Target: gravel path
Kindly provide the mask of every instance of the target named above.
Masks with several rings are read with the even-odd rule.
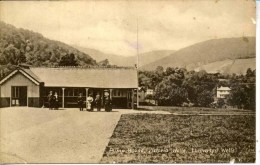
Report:
[[[1,138],[0,145],[0,163],[97,163],[101,160],[103,153],[116,126],[120,118],[121,114],[136,113],[158,113],[169,114],[168,112],[152,111],[115,110],[112,112],[89,112],[85,111],[81,112],[76,109],[56,110],[51,111],[47,109],[22,107],[14,107],[10,108],[0,108],[0,124],[1,130],[0,134]]]
[[[1,162],[4,163],[78,163],[98,163],[102,157],[102,155],[112,133],[119,119],[121,114],[116,112],[108,113],[104,112],[96,113],[86,112],[88,111],[81,112],[74,110],[68,110],[50,111],[46,109],[34,109],[30,108],[20,109],[9,109],[0,109],[1,141],[0,145],[1,155]]]

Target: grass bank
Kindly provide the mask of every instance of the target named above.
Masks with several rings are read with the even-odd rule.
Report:
[[[253,163],[255,160],[255,115],[249,115],[182,115],[178,116],[174,115],[152,114],[128,114],[122,116],[116,127],[102,158],[101,163],[186,163],[220,163],[233,161],[238,162],[249,162]]]

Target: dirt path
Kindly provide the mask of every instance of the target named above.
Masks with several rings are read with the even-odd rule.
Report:
[[[94,163],[98,163],[102,157],[104,150],[107,145],[115,127],[121,115],[122,114],[114,112],[110,113],[100,112],[101,113],[79,112],[75,110],[52,111],[40,109],[0,109],[1,131],[1,162],[16,163]]]
[[[113,110],[113,112],[89,112],[85,111],[81,112],[76,109],[57,110],[49,111],[49,109],[21,107],[14,107],[10,108],[0,108],[0,118],[1,134],[0,149],[1,153],[0,158],[0,163],[98,163],[101,159],[105,149],[114,130],[120,118],[121,114],[138,113],[153,113],[170,114],[169,112],[161,111],[145,111],[123,110]]]

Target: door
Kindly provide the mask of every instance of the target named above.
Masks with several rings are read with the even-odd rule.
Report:
[[[11,91],[11,105],[14,106],[27,106],[27,86],[12,86]]]

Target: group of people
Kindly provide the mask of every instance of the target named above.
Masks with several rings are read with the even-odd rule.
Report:
[[[101,104],[102,102],[100,94],[97,94],[95,99],[94,100],[91,93],[86,99],[86,107],[87,111],[94,111],[94,105],[97,109],[97,111],[101,111]],[[84,100],[82,96],[82,93],[80,93],[78,99],[78,104],[80,111],[83,111],[84,109]],[[112,109],[111,102],[109,97],[105,97],[105,111],[111,111]]]
[[[56,91],[53,95],[53,93],[54,92],[50,91],[48,96],[47,96],[49,104],[49,110],[54,110],[52,109],[58,110],[59,106],[59,104],[58,95]]]
[[[94,111],[94,105],[97,109],[97,111],[101,111],[102,101],[100,94],[98,93],[95,98],[94,100],[91,93],[86,99],[86,110],[89,111]],[[54,110],[52,109],[58,110],[59,108],[59,100],[57,92],[56,91],[53,95],[53,91],[50,91],[47,97],[49,105],[49,110]],[[105,111],[110,112],[108,111],[112,111],[112,104],[109,96],[105,96],[104,99],[104,103]],[[78,106],[81,112],[82,111],[84,110],[84,104],[85,100],[82,95],[82,93],[80,93],[77,99]]]

